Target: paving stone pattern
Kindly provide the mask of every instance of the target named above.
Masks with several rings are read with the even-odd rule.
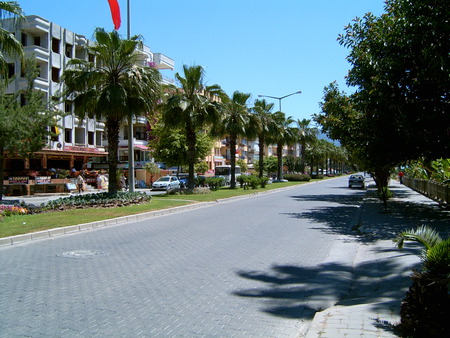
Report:
[[[234,337],[251,336],[278,337],[296,337],[306,331],[316,311],[332,305],[350,291],[353,255],[345,252],[356,253],[356,245],[339,231],[329,231],[330,222],[342,230],[347,228],[364,193],[347,189],[344,178],[266,195],[175,214],[6,247],[0,247],[0,336],[64,337],[187,336],[197,337],[218,336]]]

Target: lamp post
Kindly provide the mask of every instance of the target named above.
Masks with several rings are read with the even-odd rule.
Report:
[[[300,91],[298,91],[281,97],[277,97],[265,95],[258,95],[258,97],[266,97],[275,99],[279,100],[279,111],[281,111],[281,100],[288,97],[296,94],[301,94],[302,92]]]

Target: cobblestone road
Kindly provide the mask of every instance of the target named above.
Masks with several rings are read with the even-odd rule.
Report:
[[[316,310],[330,305],[339,295],[339,284],[342,280],[336,277],[334,258],[343,259],[343,252],[352,251],[352,243],[346,241],[344,236],[329,230],[330,219],[343,228],[351,221],[363,192],[346,189],[345,179],[335,179],[279,192],[171,215],[14,246],[0,248],[0,336],[64,337],[189,336],[241,336],[294,337],[300,335],[308,325]],[[322,222],[319,216],[309,217],[309,213],[327,208],[327,222]]]

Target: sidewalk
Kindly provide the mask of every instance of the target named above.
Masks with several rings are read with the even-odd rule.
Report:
[[[418,255],[422,247],[414,243],[407,242],[402,250],[396,248],[392,240],[400,232],[423,224],[431,226],[439,230],[444,237],[449,236],[449,227],[450,211],[440,208],[437,203],[425,197],[396,181],[391,181],[390,188],[395,195],[388,203],[388,207],[385,211],[382,203],[376,198],[376,188],[369,188],[353,225],[354,238],[358,243],[358,249],[353,264],[353,279],[350,294],[335,305],[316,314],[306,336],[310,338],[321,337],[397,337],[394,328],[400,321],[400,305],[409,287],[412,270],[420,268],[420,259]]]

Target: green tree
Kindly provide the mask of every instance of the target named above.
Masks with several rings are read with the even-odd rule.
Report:
[[[196,162],[195,168],[195,172],[199,174],[204,174],[209,168],[209,167],[206,161],[202,161],[197,163]]]
[[[253,107],[252,111],[252,115],[250,121],[250,125],[253,130],[249,131],[257,135],[258,139],[259,147],[259,161],[258,165],[259,171],[259,178],[263,178],[264,164],[264,150],[270,136],[271,126],[273,122],[272,115],[273,103],[267,103],[265,99],[260,100],[256,100]]]
[[[236,164],[240,167],[241,171],[241,173],[244,173],[248,171],[248,166],[246,162],[242,159],[238,159],[236,162]]]
[[[283,112],[278,111],[273,114],[273,130],[271,134],[271,140],[277,144],[277,158],[278,162],[277,175],[278,180],[281,180],[283,175],[283,149],[284,145],[290,145],[294,144],[297,140],[297,134],[296,129],[291,126],[294,121],[291,116],[287,117],[285,115]]]
[[[236,162],[236,150],[237,142],[239,137],[244,137],[248,134],[250,114],[247,107],[248,101],[251,95],[237,91],[235,91],[230,99],[226,94],[221,95],[223,107],[220,122],[216,124],[215,133],[220,136],[229,136],[231,173],[230,188],[234,189],[236,185],[236,174],[235,170]]]
[[[24,54],[22,44],[16,39],[14,34],[4,28],[2,19],[8,18],[9,23],[14,26],[20,23],[24,18],[23,12],[17,1],[0,1],[0,76],[3,80],[5,86],[8,82],[8,65],[6,59],[7,56],[23,57]]]
[[[261,177],[261,179],[264,175],[264,173],[269,176],[271,176],[277,172],[278,166],[278,161],[276,156],[270,156],[264,158],[262,170],[261,170],[259,161],[254,164],[255,168],[255,170],[259,172],[263,171],[263,175]]]
[[[160,122],[153,127],[152,134],[152,138],[149,143],[150,152],[156,161],[165,163],[168,166],[175,166],[179,167],[188,165],[188,150],[185,133],[180,129],[167,128],[164,123]],[[210,152],[213,145],[213,142],[209,136],[204,132],[198,132],[196,136],[196,145],[195,150],[197,159],[205,158]]]
[[[56,124],[56,118],[59,113],[46,99],[44,92],[33,89],[33,85],[37,67],[35,58],[30,58],[25,60],[25,71],[28,85],[25,90],[19,91],[12,95],[4,95],[4,85],[0,83],[0,191],[3,192],[3,183],[5,159],[9,156],[17,155],[23,158],[31,157],[33,153],[42,149],[47,143],[48,137],[52,135],[50,127]],[[22,95],[25,100],[19,100]],[[0,192],[0,199],[1,201],[2,195]]]
[[[157,164],[153,162],[148,162],[143,166],[144,170],[150,174],[150,188],[152,184],[154,176],[160,173],[161,170]]]
[[[186,139],[188,170],[189,175],[188,182],[188,189],[193,190],[195,185],[194,178],[194,165],[199,159],[196,147],[198,134],[217,121],[219,117],[220,105],[217,99],[217,95],[220,91],[218,86],[205,87],[204,82],[204,69],[200,66],[193,66],[189,67],[184,64],[183,69],[184,73],[182,77],[178,72],[175,76],[181,86],[179,90],[171,94],[167,101],[163,106],[162,111],[162,120],[168,128],[178,128],[182,129]]]
[[[345,28],[345,33],[339,36],[338,42],[351,50],[347,59],[352,67],[347,78],[347,84],[357,88],[353,95],[348,96],[340,92],[336,84],[332,84],[325,89],[324,102],[317,120],[332,139],[339,139],[352,158],[357,160],[359,166],[372,173],[379,191],[386,191],[391,169],[401,163],[421,157],[431,160],[436,158],[447,157],[450,151],[450,122],[448,94],[450,90],[450,45],[447,38],[450,32],[449,19],[448,2],[444,0],[429,1],[421,0],[387,0],[385,8],[386,13],[379,17],[369,13],[362,18],[357,18]]]
[[[106,127],[108,140],[108,157],[109,173],[117,172],[119,132],[120,124],[131,115],[137,116],[146,113],[152,113],[160,96],[160,75],[157,69],[148,67],[138,66],[143,45],[138,35],[127,39],[121,39],[117,31],[107,32],[101,28],[97,28],[94,33],[96,44],[88,47],[88,52],[96,56],[96,62],[92,63],[85,60],[73,59],[69,62],[69,67],[64,71],[63,80],[66,87],[65,97],[75,96],[74,103],[75,112],[80,118],[84,118],[86,114],[91,118],[104,119]],[[113,194],[117,193],[118,184],[116,175],[110,175],[108,191]]]
[[[305,119],[299,120],[298,118],[297,122],[298,132],[298,141],[300,145],[300,149],[301,165],[300,171],[303,173],[305,171],[306,155],[306,150],[309,145],[315,142],[317,138],[318,132],[317,128],[311,126],[311,119]]]

